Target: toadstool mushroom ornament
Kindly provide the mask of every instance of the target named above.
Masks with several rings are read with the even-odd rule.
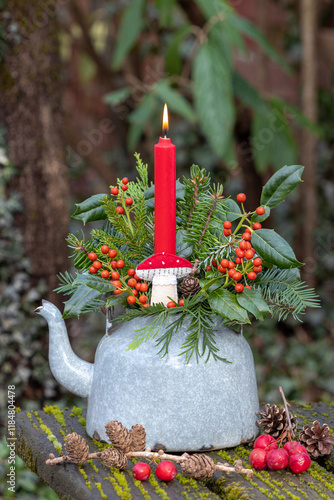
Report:
[[[173,254],[165,252],[157,253],[140,263],[136,269],[136,274],[142,279],[148,281],[152,281],[151,305],[162,303],[166,306],[168,302],[172,300],[178,303],[177,288],[177,279],[187,276],[192,270],[192,264],[188,260]]]

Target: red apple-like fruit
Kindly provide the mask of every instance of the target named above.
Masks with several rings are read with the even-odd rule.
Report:
[[[251,466],[255,469],[259,470],[263,470],[267,469],[267,458],[268,452],[263,449],[259,448],[255,448],[257,449],[253,449],[251,453],[249,458]]]
[[[173,462],[169,461],[163,461],[161,462],[160,462],[156,469],[156,475],[160,480],[167,481],[173,481],[177,474],[177,470]]]
[[[267,464],[270,469],[275,470],[279,470],[284,469],[288,466],[289,460],[289,455],[287,451],[281,448],[278,449],[269,451],[267,458]]]
[[[302,453],[306,453],[307,455],[307,451],[306,449],[303,445],[299,444],[292,446],[289,452],[288,451],[289,455],[292,455]]]
[[[284,448],[290,455],[290,451],[292,447],[298,445],[299,443],[299,442],[295,440],[293,441],[288,441],[288,442],[284,444]]]
[[[139,480],[141,481],[145,481],[149,478],[151,471],[151,470],[150,466],[146,463],[142,462],[139,462],[135,464],[135,465],[132,472],[134,478]]]
[[[289,463],[289,467],[292,472],[298,474],[303,472],[309,468],[311,464],[311,460],[308,454],[306,453],[299,453],[291,455],[290,454]]]
[[[258,448],[265,449],[266,451],[273,450],[277,448],[277,444],[275,439],[271,435],[267,434],[265,434],[260,436],[255,440],[253,448],[255,449]]]

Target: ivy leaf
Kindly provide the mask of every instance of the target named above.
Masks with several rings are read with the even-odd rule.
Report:
[[[114,292],[115,288],[109,281],[99,277],[95,276],[82,274],[83,275],[78,275],[78,276],[75,281],[76,284],[85,285],[85,286],[93,289],[98,291],[100,294],[110,292]]]
[[[269,306],[263,298],[260,292],[252,289],[244,288],[243,292],[237,295],[237,301],[241,307],[242,307],[255,316],[256,319],[263,321],[267,315],[270,311]]]
[[[270,208],[267,206],[260,205],[263,206],[265,208],[265,212],[263,215],[259,215],[255,212],[252,216],[251,218],[251,222],[261,222],[267,219],[270,215]]]
[[[208,42],[201,45],[194,60],[193,65],[194,95],[195,105],[203,131],[216,154],[222,157],[226,150],[230,141],[235,119],[235,111],[233,97],[231,78],[231,74],[228,67],[222,61],[221,55],[216,45],[212,43]]]
[[[118,33],[117,40],[113,55],[113,62],[112,66],[114,70],[119,70],[126,56],[134,46],[139,35],[143,27],[144,21],[143,13],[145,2],[145,0],[132,0],[128,5],[124,11],[120,28]]]
[[[101,220],[105,220],[107,217],[101,203],[105,194],[96,194],[87,199],[81,203],[76,204],[76,210],[72,216],[75,219],[82,221],[84,225],[88,222]]]
[[[245,309],[238,304],[236,295],[233,294],[227,290],[221,288],[210,293],[208,300],[212,310],[218,314],[226,318],[231,321],[235,321],[240,324],[250,323],[247,312]]]
[[[251,242],[257,253],[267,261],[281,268],[292,268],[304,265],[298,261],[292,249],[285,239],[278,235],[274,230],[264,229],[260,229],[252,232]]]
[[[77,318],[82,314],[87,311],[87,307],[91,306],[101,295],[98,291],[90,288],[82,284],[65,304],[63,315],[64,319],[76,316]]]
[[[263,188],[260,202],[262,206],[267,206],[271,208],[275,207],[281,203],[285,198],[298,184],[302,182],[301,177],[304,167],[299,165],[293,165],[291,166],[284,166],[273,175],[268,181]]]
[[[178,229],[176,235],[176,255],[188,259],[186,258],[190,257],[193,251],[193,247],[190,242],[186,241],[186,236],[188,233],[188,231],[182,229]]]

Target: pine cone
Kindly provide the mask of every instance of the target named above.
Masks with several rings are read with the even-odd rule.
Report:
[[[138,424],[132,426],[130,431],[131,435],[131,451],[144,451],[146,446],[146,434],[145,429],[142,425]]]
[[[280,436],[282,432],[288,423],[286,416],[285,408],[280,408],[275,405],[266,404],[264,410],[257,412],[261,418],[257,421],[259,427],[264,427],[264,433],[272,435],[276,439]],[[296,432],[297,426],[297,418],[294,414],[290,413],[290,419],[292,427],[294,432]]]
[[[110,421],[105,425],[106,433],[109,439],[113,446],[124,453],[130,452],[131,447],[131,434],[129,430],[120,422],[116,421]]]
[[[306,447],[308,452],[312,458],[317,458],[324,455],[330,454],[332,448],[334,444],[334,436],[330,434],[330,430],[329,425],[325,423],[322,427],[317,420],[313,422],[313,426],[307,425],[304,426],[302,431],[299,434],[299,442]]]
[[[82,464],[86,462],[88,458],[89,452],[89,447],[83,437],[74,432],[74,433],[70,434],[66,436],[66,441],[64,446],[65,448],[66,454],[70,460],[70,461],[78,464]]]
[[[181,283],[181,288],[182,296],[185,298],[197,294],[200,289],[200,286],[198,278],[192,276],[188,276],[183,279]]]
[[[119,450],[114,448],[109,448],[100,453],[99,460],[100,461],[105,465],[110,468],[115,467],[119,469],[120,470],[124,470],[127,466],[128,460],[127,458],[122,451]]]
[[[185,458],[180,462],[181,468],[182,473],[196,479],[201,480],[213,477],[215,473],[216,469],[215,465],[212,459],[208,456],[204,454],[197,454],[191,455],[185,454]]]

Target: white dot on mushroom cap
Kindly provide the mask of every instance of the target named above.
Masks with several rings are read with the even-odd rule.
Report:
[[[180,262],[178,259],[176,262]]]
[[[153,262],[149,262],[150,266],[152,263]]]
[[[163,260],[162,262],[163,266],[165,263]]]

